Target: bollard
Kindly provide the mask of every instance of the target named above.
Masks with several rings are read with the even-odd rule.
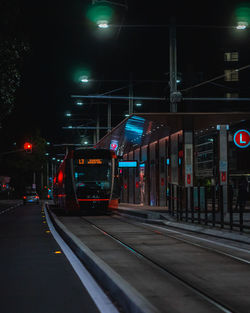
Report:
[[[191,220],[193,224],[194,222],[194,200],[193,187],[190,187],[190,192],[191,190],[190,194],[190,198],[191,212]]]
[[[208,188],[204,187],[205,189],[205,225],[209,224],[208,223],[208,215],[207,204],[207,200]]]
[[[215,226],[215,212],[216,196],[216,186],[212,186],[212,226]]]
[[[176,218],[178,222],[179,220],[179,187],[177,184],[176,189],[176,199],[177,197],[176,204]]]
[[[179,197],[180,201],[179,199],[180,203],[180,219],[182,222],[183,218],[183,191],[182,186],[179,186]]]
[[[223,186],[220,186],[219,189],[219,202],[220,216],[220,220],[221,228],[224,228],[224,214],[223,199]]]
[[[171,215],[172,209],[172,204],[171,200],[172,194],[172,190],[171,186],[173,185],[169,184],[168,186],[169,186],[168,201],[169,214]]]
[[[197,187],[198,199],[198,222],[200,225],[201,221],[201,217],[200,210],[201,212],[200,197],[200,186]]]
[[[240,232],[243,232],[243,213],[244,207],[242,202],[240,202],[239,209],[239,216],[240,228]]]
[[[187,187],[185,188],[184,186],[185,190],[184,188],[185,192],[185,212],[186,216],[185,217],[185,221],[188,222],[188,201],[189,187]]]
[[[233,230],[233,189],[231,185],[228,186],[229,191],[228,196],[228,205],[230,220],[230,229]]]

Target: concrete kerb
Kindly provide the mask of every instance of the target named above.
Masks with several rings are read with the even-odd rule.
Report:
[[[131,313],[159,313],[159,310],[150,303],[135,289],[130,285],[118,274],[97,256],[73,234],[63,225],[51,211],[47,205],[46,206],[47,210],[50,217],[54,226],[58,232],[65,241],[84,264],[89,271],[95,278],[98,282],[105,290],[109,292],[112,297],[122,308],[124,312]]]
[[[189,224],[181,222],[166,221],[166,220],[151,218],[151,214],[147,214],[147,212],[143,211],[139,211],[133,212],[133,209],[125,208],[116,210],[116,214],[135,220],[146,223],[172,227],[197,233],[214,236],[219,238],[233,240],[238,241],[244,243],[250,244],[250,237],[246,234],[235,232],[228,230],[221,230],[208,227],[210,226],[205,226]],[[158,213],[159,217],[162,214],[155,212],[150,212],[154,218]]]

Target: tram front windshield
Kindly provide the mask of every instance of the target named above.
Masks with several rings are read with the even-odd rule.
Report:
[[[111,161],[102,159],[77,159],[75,163],[75,179],[76,187],[79,188],[90,187],[94,187],[102,189],[109,189],[111,180]]]

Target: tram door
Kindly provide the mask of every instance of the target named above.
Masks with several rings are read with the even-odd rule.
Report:
[[[145,163],[141,163],[143,164],[140,164],[139,173],[140,190],[140,204],[143,205],[144,205],[145,201]]]

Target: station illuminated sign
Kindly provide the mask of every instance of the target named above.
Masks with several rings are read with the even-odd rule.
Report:
[[[129,161],[119,161],[118,163],[118,167],[121,168],[136,168],[137,166],[137,161],[133,161],[131,160]]]
[[[242,129],[240,130],[238,130],[234,135],[234,142],[237,147],[242,148],[247,148],[250,144],[250,135],[249,131]]]

